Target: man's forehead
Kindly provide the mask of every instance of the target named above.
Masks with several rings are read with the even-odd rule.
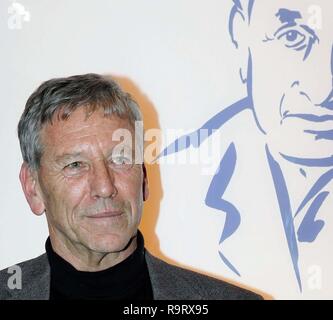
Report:
[[[261,7],[265,9],[277,8],[282,7],[292,7],[296,9],[308,11],[307,10],[309,7],[314,5],[330,7],[330,1],[324,0],[269,0],[271,1],[263,0],[254,0],[254,8],[259,9]],[[328,6],[327,5],[328,2]]]
[[[122,128],[127,128],[131,127],[131,123],[129,119],[125,118],[121,118],[115,114],[109,115],[105,115],[102,109],[99,109],[88,115],[83,108],[79,108],[69,115],[67,119],[62,119],[55,114],[51,123],[45,123],[42,129],[49,131],[49,130],[56,131],[74,131],[77,129],[86,129],[103,126],[107,128],[113,129]]]
[[[101,154],[108,156],[116,147],[119,152],[120,149],[129,153],[134,148],[134,144],[136,141],[131,127],[118,126],[110,129],[108,128],[97,131],[91,130],[89,128],[75,131],[50,130],[45,132],[41,137],[41,141],[43,146],[44,152],[42,153],[49,155],[46,157],[53,159],[58,162],[90,156]]]
[[[312,11],[315,6],[319,9],[324,13],[326,8],[330,12],[331,5],[330,1],[324,0],[291,0],[269,0],[271,1],[263,0],[254,0],[253,12],[254,16],[263,16],[277,17],[278,13],[284,10],[284,15],[289,15],[295,18],[299,16],[298,18],[303,19],[307,19],[310,15]]]
[[[42,142],[55,143],[69,142],[66,140],[71,139],[76,140],[82,138],[92,137],[104,135],[106,136],[113,135],[115,131],[119,132],[124,131],[129,132],[133,132],[133,126],[129,120],[121,118],[115,115],[107,116],[104,115],[103,111],[98,110],[96,111],[88,117],[84,111],[84,110],[76,109],[66,120],[58,119],[56,116],[52,123],[46,123],[43,127],[41,133]]]
[[[316,32],[318,36],[328,39],[331,39],[331,33],[330,31],[333,27],[333,20],[331,17],[331,1],[323,0],[292,0],[269,0],[255,0],[251,16],[251,24],[253,35],[269,33],[273,33],[282,26],[291,25],[302,25],[311,28]]]

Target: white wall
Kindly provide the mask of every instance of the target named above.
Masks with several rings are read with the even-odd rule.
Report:
[[[226,106],[245,96],[246,92],[238,77],[240,59],[228,35],[228,19],[232,1],[168,0],[102,0],[98,1],[66,0],[19,0],[30,14],[30,21],[23,22],[20,29],[10,29],[9,20],[12,14],[7,12],[13,1],[3,0],[0,4],[0,36],[2,44],[0,52],[1,73],[0,78],[2,102],[0,124],[1,167],[0,200],[0,269],[43,253],[47,230],[45,218],[34,216],[27,205],[18,180],[21,158],[16,132],[16,127],[27,98],[41,82],[53,77],[92,72],[114,75],[140,102],[147,122],[146,128],[159,127],[165,132],[170,129],[194,130]],[[171,261],[226,279],[276,298],[333,298],[332,266],[333,259],[328,250],[331,241],[327,231],[310,251],[302,244],[306,253],[300,253],[303,284],[303,294],[299,291],[291,263],[270,174],[260,169],[267,168],[267,162],[263,160],[262,135],[257,133],[249,111],[224,128],[222,138],[214,144],[220,146],[220,154],[214,154],[211,176],[202,174],[203,164],[171,165],[166,163],[149,167],[151,182],[151,199],[147,202],[142,229],[145,234],[147,247],[154,253]],[[234,177],[235,188],[227,192],[225,197],[239,204],[240,212],[246,212],[241,223],[249,228],[241,229],[225,242],[226,255],[241,269],[242,277],[238,277],[223,264],[218,254],[218,242],[224,223],[224,214],[205,205],[204,201],[213,173],[230,142],[238,143],[244,149],[238,155],[240,171]],[[253,190],[253,180],[262,193],[259,200],[246,191]],[[248,185],[241,180],[245,175],[252,181]],[[242,170],[250,162],[254,171]],[[332,208],[330,201],[325,213]],[[329,232],[331,226],[327,223],[325,227]],[[244,142],[251,135],[251,142]],[[332,186],[325,188],[332,192]],[[276,58],[275,63],[283,63]]]

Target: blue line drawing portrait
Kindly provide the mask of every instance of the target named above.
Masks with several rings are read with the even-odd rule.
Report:
[[[239,74],[240,80],[246,88],[247,94],[244,98],[230,105],[222,107],[220,112],[216,114],[195,131],[180,137],[161,151],[160,159],[185,150],[199,148],[207,139],[218,131],[223,133],[224,127],[246,112],[251,113],[251,118],[265,144],[249,152],[264,154],[266,165],[262,170],[268,170],[274,192],[274,202],[278,209],[278,216],[285,247],[288,254],[290,267],[299,292],[304,290],[306,270],[301,270],[300,259],[309,246],[316,247],[317,240],[325,241],[322,233],[330,227],[325,220],[333,214],[333,209],[327,212],[327,204],[332,195],[333,163],[333,39],[332,4],[326,0],[311,1],[297,0],[293,1],[233,0],[229,23],[230,38],[236,50],[244,59],[240,63]],[[231,242],[246,220],[246,208],[240,208],[235,201],[228,200],[226,193],[239,169],[240,156],[238,151],[240,147],[235,141],[231,141],[223,155],[207,190],[205,197],[205,205],[223,215],[225,219],[220,229],[218,254],[222,264],[238,276],[242,276],[242,269],[232,259],[243,252],[233,252],[231,256],[224,249],[226,243]],[[315,22],[310,16],[309,7],[314,4],[320,9],[322,21]],[[323,255],[330,255],[330,252],[319,252]],[[254,190],[256,186],[256,181],[252,181]],[[314,253],[313,264],[317,263]],[[238,194],[241,199],[245,194]]]

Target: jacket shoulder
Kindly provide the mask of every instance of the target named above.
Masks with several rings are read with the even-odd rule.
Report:
[[[151,255],[150,253],[146,252],[146,259],[150,275],[155,298],[160,299],[175,299],[204,300],[259,300],[264,299],[259,295],[250,291],[221,280],[211,277],[167,263]]]
[[[46,296],[49,289],[46,285],[49,281],[50,274],[48,261],[46,253],[34,258],[11,266],[0,271],[0,300],[11,299],[41,299]]]

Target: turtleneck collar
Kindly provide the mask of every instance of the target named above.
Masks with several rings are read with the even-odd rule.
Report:
[[[137,248],[131,255],[121,262],[105,270],[95,272],[77,271],[74,267],[55,252],[52,247],[50,239],[48,238],[45,246],[51,270],[51,282],[50,299],[110,299],[118,300],[127,299],[134,299],[138,300],[147,299],[152,299],[152,290],[147,266],[145,260],[144,238],[139,230],[137,233]]]

